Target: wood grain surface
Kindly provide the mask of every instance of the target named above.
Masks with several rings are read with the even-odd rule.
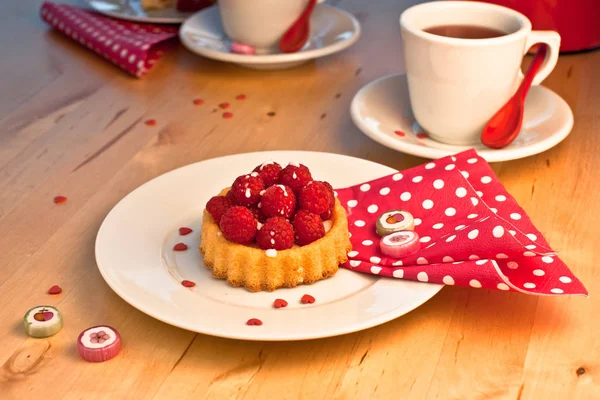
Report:
[[[179,47],[168,53],[144,79],[134,79],[97,56],[50,29],[38,18],[40,0],[0,1],[0,308],[0,399],[586,399],[600,398],[600,263],[600,202],[596,191],[600,180],[600,51],[561,56],[556,69],[544,83],[567,101],[575,115],[575,128],[563,143],[541,154],[521,160],[492,164],[496,174],[591,293],[589,297],[551,298],[447,286],[429,302],[401,318],[362,332],[322,340],[276,343],[235,341],[202,335],[172,327],[143,314],[120,299],[106,284],[95,267],[94,238],[104,217],[123,196],[150,179],[188,163],[224,155],[263,150],[318,150],[360,157],[403,170],[426,161],[390,150],[365,137],[352,123],[348,107],[358,88],[379,77],[404,70],[398,16],[411,2],[404,0],[345,0],[330,2],[356,15],[364,28],[361,39],[350,49],[294,69],[264,73],[204,59]],[[75,347],[78,332],[99,322],[118,327],[126,343],[121,354],[110,362],[92,365],[81,360]],[[24,311],[38,304],[55,305],[69,318],[61,332],[48,339],[28,338],[21,327]],[[223,119],[217,104],[230,101],[233,119]],[[47,296],[46,289],[57,283],[65,289],[59,296]],[[68,196],[67,204],[57,207],[52,199],[58,194]],[[142,123],[151,117],[158,122],[153,128]],[[192,104],[194,97],[206,100],[202,107]],[[242,102],[234,99],[241,92],[249,97]]]

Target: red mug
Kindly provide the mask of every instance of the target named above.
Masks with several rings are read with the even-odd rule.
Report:
[[[552,30],[558,32],[561,37],[560,53],[567,53],[600,48],[600,0],[477,0],[503,6],[513,9],[525,15],[531,22],[534,30]]]

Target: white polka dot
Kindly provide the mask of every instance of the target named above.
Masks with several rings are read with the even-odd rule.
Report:
[[[550,290],[551,292],[557,294],[561,294],[565,292],[562,289],[558,288],[554,288]]]
[[[535,288],[537,286],[533,283],[527,282],[528,283],[524,283],[523,286],[524,288],[531,289]]]
[[[445,215],[450,217],[455,215],[456,213],[456,209],[450,207],[445,210]]]
[[[444,256],[442,260],[442,262],[447,263],[453,262],[455,260],[452,257],[448,256]]]
[[[536,248],[537,246],[532,244],[530,245],[525,246],[526,249],[532,250]]]
[[[499,211],[495,208],[490,208],[492,212],[496,213]]]
[[[537,236],[534,234],[530,233],[526,235],[530,240],[535,241],[537,240]]]
[[[457,229],[457,231],[462,229],[466,227],[466,225],[458,225],[455,229],[456,231]]]
[[[481,178],[481,182],[485,184],[487,184],[491,182],[492,180],[493,179],[489,176],[485,176]]]
[[[365,240],[361,243],[365,246],[371,246],[373,243],[373,241],[369,240]]]
[[[373,256],[371,257],[370,258],[370,262],[374,264],[380,264],[378,263],[382,260],[379,257]]]
[[[509,289],[508,285],[507,285],[503,283],[499,283],[497,286],[497,287],[499,290],[508,291]]]
[[[552,263],[554,261],[553,257],[547,256],[543,256],[542,259],[543,262],[546,263]]]
[[[534,275],[539,276],[543,276],[545,275],[545,271],[544,271],[540,269],[535,269],[533,272]]]
[[[429,163],[425,165],[425,169],[429,170],[434,168],[435,167],[435,163],[431,162],[432,163]]]
[[[504,202],[506,200],[506,196],[502,195],[497,195],[495,198],[496,201],[500,202]]]
[[[511,213],[510,216],[511,219],[515,220],[519,220],[521,219],[521,215],[517,213]]]
[[[432,208],[434,204],[432,200],[428,199],[427,199],[425,200],[424,200],[422,205],[424,209],[428,210]]]
[[[455,167],[455,165],[453,164],[448,164],[445,168],[445,170],[449,171],[454,169]]]
[[[474,263],[477,265],[483,265],[487,263],[489,261],[485,260],[478,260]]]
[[[495,228],[494,226],[492,233],[494,237],[499,238],[503,236],[505,231],[504,232],[504,228],[501,226],[496,226]]]
[[[476,193],[479,197],[483,197],[483,192],[480,191],[476,191]]]
[[[142,50],[146,50],[149,49],[150,45],[149,44],[145,44],[142,46],[141,47]]]
[[[406,201],[410,200],[411,196],[412,195],[408,192],[405,192],[401,194],[400,198],[402,201]]]
[[[375,274],[379,274],[379,273],[382,269],[382,267],[372,266],[370,270],[371,272],[371,273]]]
[[[512,236],[516,235],[516,231],[513,230],[509,230],[509,232]]]
[[[115,44],[112,48],[114,52],[115,51],[116,52],[120,47],[120,45],[119,44]]]
[[[351,251],[347,253],[348,257],[355,257],[360,253],[357,251]]]
[[[412,180],[412,182],[417,183],[421,182],[423,179],[423,177],[421,176],[415,176]]]
[[[563,283],[571,283],[572,281],[572,279],[566,276],[562,276],[558,279]]]
[[[474,288],[481,288],[482,286],[480,282],[478,280],[472,279],[471,281],[470,279],[469,285]]]
[[[518,263],[513,261],[509,261],[507,264],[507,267],[510,269],[517,269],[519,267]]]
[[[428,264],[428,260],[427,259],[423,257],[419,257],[417,260],[417,264],[422,265]]]
[[[425,237],[421,237],[420,240],[421,243],[427,243],[431,241],[431,237],[427,236],[423,236]]]
[[[509,256],[503,253],[498,253],[496,256],[497,259],[507,259],[508,257]]]
[[[403,177],[404,176],[400,173],[397,173],[393,175],[392,178],[394,181],[398,181],[402,179]]]
[[[363,227],[367,224],[365,222],[361,220],[358,220],[354,222],[355,226],[359,227]]]
[[[470,199],[473,205],[473,206],[477,206],[479,202],[480,201],[476,198],[474,197],[470,197],[472,198]]]
[[[442,189],[444,186],[444,181],[440,179],[436,179],[433,183],[433,187],[436,189]]]
[[[357,200],[349,200],[347,203],[348,207],[352,208],[357,206],[358,203]]]
[[[391,265],[396,266],[402,266],[403,264],[404,263],[400,260],[399,260],[395,262]]]
[[[527,251],[522,254],[527,257],[532,257],[537,255],[535,253],[530,251]]]
[[[469,219],[473,219],[478,217],[478,214],[470,214],[466,217]]]
[[[415,218],[414,221],[414,225],[417,226],[421,225],[422,221],[421,219],[417,218]]]
[[[368,207],[367,211],[372,214],[373,213],[377,212],[378,208],[378,206],[374,204]]]
[[[473,261],[475,260],[479,260],[480,258],[479,256],[475,255],[470,255],[469,258],[469,260]]]
[[[398,269],[394,271],[393,272],[392,274],[394,278],[397,278],[402,279],[404,276],[404,271],[402,269]]]
[[[445,225],[442,223],[437,223],[432,226],[434,230],[435,229],[440,229]]]
[[[456,189],[455,193],[457,197],[462,198],[466,196],[467,192],[466,188],[460,187]]]
[[[423,271],[418,273],[417,278],[420,282],[428,282],[428,276],[426,272]]]
[[[461,173],[465,179],[468,179],[470,175],[469,174],[467,171],[461,171]]]
[[[136,59],[136,55],[132,54],[133,55],[130,55],[128,59],[129,63],[134,63]]]
[[[464,263],[464,261],[457,261],[452,263],[454,265],[456,265]]]
[[[450,242],[454,240],[456,237],[456,235],[453,235],[449,236],[446,240],[446,242]]]
[[[352,260],[349,262],[351,267],[356,267],[360,265],[362,261]]]
[[[390,193],[391,189],[387,187],[383,188],[379,191],[380,195],[388,195]]]
[[[476,228],[468,233],[468,238],[472,240],[478,237],[479,232]]]
[[[454,285],[455,283],[454,279],[451,276],[447,275],[443,277],[443,283],[447,285]]]
[[[363,192],[365,192],[369,190],[370,190],[370,185],[368,184],[364,184],[360,186],[360,190]]]
[[[476,158],[470,158],[472,159],[468,159],[467,162],[467,163],[472,164],[476,163],[479,160]]]

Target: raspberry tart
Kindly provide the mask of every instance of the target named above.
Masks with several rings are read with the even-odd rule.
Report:
[[[252,292],[269,291],[284,287],[294,287],[301,284],[310,284],[334,275],[338,270],[338,265],[347,261],[347,254],[351,249],[346,214],[329,183],[314,180],[308,168],[301,164],[291,163],[284,168],[272,161],[258,166],[250,173],[236,178],[232,185],[208,201],[203,216],[200,251],[204,256],[204,264],[211,270],[214,277],[227,280],[230,285],[237,287],[242,286]]]

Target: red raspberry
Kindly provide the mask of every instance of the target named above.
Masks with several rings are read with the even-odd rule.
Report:
[[[254,206],[249,208],[255,219],[257,219],[258,222],[263,223],[267,220],[267,215],[266,217],[262,210],[263,209],[256,207],[258,206]]]
[[[257,173],[253,172],[252,174],[239,176],[234,182],[231,189],[234,202],[237,205],[248,207],[255,205],[260,201],[260,193],[264,188],[264,183],[262,179]]]
[[[209,212],[217,224],[219,224],[223,215],[224,215],[227,210],[233,206],[233,204],[231,200],[225,196],[214,196],[207,202],[206,207],[207,211]]]
[[[254,240],[257,232],[257,222],[250,211],[246,208],[241,206],[233,206],[225,212],[220,221],[220,228],[225,238],[233,242],[243,244],[248,244]]]
[[[263,180],[265,187],[269,187],[278,183],[279,183],[279,175],[282,169],[282,168],[278,163],[274,162],[266,162],[256,167],[253,171],[258,172],[260,176]]]
[[[283,250],[291,248],[294,243],[294,231],[292,226],[288,220],[282,217],[270,217],[265,223],[259,231],[256,237],[256,241],[259,247],[265,250],[270,249]]]
[[[300,191],[308,182],[312,181],[312,177],[310,172],[308,168],[301,164],[290,164],[281,171],[279,176],[279,180],[281,184],[288,186],[293,190],[296,196]]]
[[[295,238],[297,243],[301,246],[309,244],[325,236],[325,230],[320,216],[305,210],[300,210],[295,214],[293,225],[296,236]]]
[[[289,219],[294,214],[296,206],[296,198],[291,188],[280,184],[269,187],[265,192],[264,191],[261,201],[259,205],[264,214],[268,217],[280,216]]]
[[[332,200],[332,196],[327,186],[321,182],[313,181],[307,184],[301,189],[299,197],[299,205],[301,209],[306,210],[319,215],[329,210]]]
[[[335,196],[333,188],[328,182],[324,181],[320,182],[323,183],[328,189],[330,193],[330,201],[331,199],[330,205],[328,210],[323,213],[321,213],[321,218],[324,220],[328,220],[332,217],[335,206]]]

